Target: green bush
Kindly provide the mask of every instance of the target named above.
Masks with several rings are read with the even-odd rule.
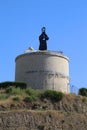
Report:
[[[28,88],[26,89],[25,90],[25,94],[26,96],[24,100],[26,102],[30,102],[35,101],[39,98],[40,92],[40,91],[32,89],[33,88]]]
[[[65,95],[61,92],[56,91],[52,90],[48,90],[44,91],[41,95],[41,98],[47,98],[54,101],[60,101],[64,96]]]
[[[37,100],[37,97],[33,96],[28,96],[24,98],[24,101],[27,102],[32,102]]]
[[[83,88],[79,89],[79,95],[86,96],[87,96],[87,88]]]
[[[12,87],[14,86],[9,86],[11,87],[6,88],[5,92],[10,95],[22,95],[25,99],[25,97],[29,97],[27,98],[31,101],[33,101],[37,100],[39,96],[38,97],[39,93],[39,92],[30,88],[23,89]]]
[[[11,94],[21,94],[22,90],[20,88],[16,88],[12,86],[11,86],[6,89],[6,93]]]
[[[25,88],[25,93],[29,95],[35,95],[36,94],[35,90],[31,88],[27,88],[26,90]]]
[[[36,97],[39,97],[40,93],[40,91],[39,90],[35,90],[31,88],[27,88],[26,90],[25,88],[25,93],[30,96],[34,95],[32,96]]]
[[[14,97],[13,100],[14,101],[18,102],[19,100],[20,102],[20,98],[18,97]]]
[[[4,100],[8,98],[10,96],[7,94],[1,94],[0,96],[0,100]]]
[[[5,81],[7,82],[2,82],[0,83],[0,87],[1,89],[5,89],[9,87],[9,86],[13,86],[17,88],[18,87],[22,89],[26,89],[27,87],[26,83],[20,82],[15,82]]]

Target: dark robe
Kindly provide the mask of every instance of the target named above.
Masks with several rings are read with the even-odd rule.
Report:
[[[39,37],[40,45],[39,46],[39,50],[47,50],[47,45],[46,40],[50,39],[49,38],[45,33],[44,31]]]

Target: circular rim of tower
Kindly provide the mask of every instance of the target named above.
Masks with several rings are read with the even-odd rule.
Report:
[[[69,63],[69,58],[62,53],[61,52],[53,51],[32,51],[34,52],[30,52],[18,55],[15,59],[15,63],[19,58],[23,57],[27,55],[43,55],[41,54],[45,55],[48,55],[60,57],[66,59]]]

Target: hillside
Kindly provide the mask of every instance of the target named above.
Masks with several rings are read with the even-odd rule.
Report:
[[[66,113],[55,111],[12,111],[8,112],[4,112],[0,113],[0,130],[87,130],[87,116],[83,114],[75,113]]]
[[[24,100],[25,96],[24,93],[20,93],[17,91],[12,94],[10,90],[10,94],[8,97],[4,98],[5,94],[6,91],[5,90],[1,90],[0,92],[3,98],[1,99],[0,97],[0,130],[87,130],[87,98],[79,95],[77,96],[74,94],[64,94],[62,98],[59,100],[52,100],[51,98],[45,97],[41,98],[41,95],[38,99],[34,98],[33,100],[29,100],[32,98],[27,98],[27,100]],[[35,94],[33,90],[31,94]],[[4,93],[4,97],[3,95]],[[42,96],[42,93],[41,94]]]

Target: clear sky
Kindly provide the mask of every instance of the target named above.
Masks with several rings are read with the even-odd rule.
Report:
[[[50,39],[49,38],[48,45],[48,50],[53,50],[57,51],[62,50],[65,55],[69,57],[70,61],[70,81],[71,85],[73,85],[79,88],[80,87],[87,87],[87,0],[43,0],[45,1],[39,0],[0,0],[0,82],[7,81],[14,81],[15,77],[15,58],[20,54],[24,53],[24,49],[25,50],[30,46],[31,46],[36,49],[38,49],[39,44],[38,37],[41,33],[41,29],[44,25],[46,27],[46,31]]]

